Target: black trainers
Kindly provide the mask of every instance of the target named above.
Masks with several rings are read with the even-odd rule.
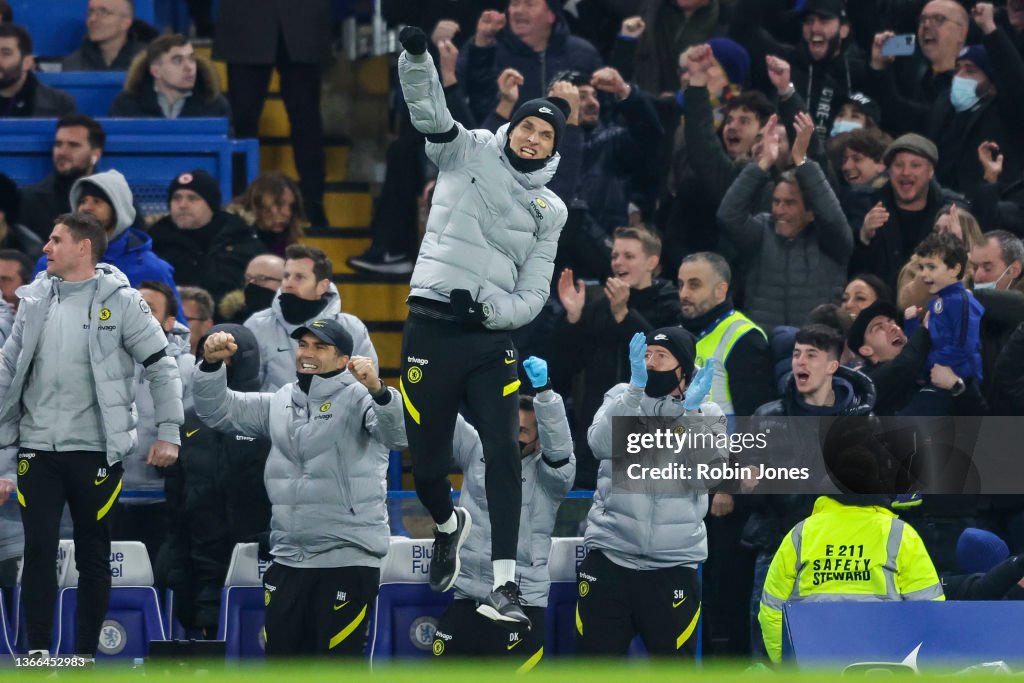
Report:
[[[480,603],[476,611],[480,614],[507,628],[522,628],[531,629],[532,625],[523,608],[521,594],[517,585],[513,582],[508,582],[491,592],[487,599]]]
[[[412,273],[414,266],[414,261],[409,255],[398,253],[392,253],[385,250],[375,251],[372,248],[362,255],[348,258],[347,262],[350,267],[356,270],[387,275],[407,275]]]
[[[472,518],[466,509],[456,506],[453,511],[456,516],[458,525],[456,530],[451,533],[442,533],[435,528],[434,534],[435,538],[429,573],[429,582],[432,589],[439,592],[444,592],[452,588],[460,573],[459,551],[466,540],[472,527]]]

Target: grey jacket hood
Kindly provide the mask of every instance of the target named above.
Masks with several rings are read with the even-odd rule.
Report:
[[[96,267],[96,273],[99,277],[97,288],[97,301],[104,301],[111,295],[123,287],[131,287],[130,283],[126,275],[115,266],[105,263],[99,263]],[[60,282],[60,278],[50,275],[45,269],[38,273],[33,281],[20,287],[15,291],[19,299],[48,297],[50,292]]]
[[[516,170],[509,161],[505,153],[505,149],[510,123],[506,123],[498,129],[495,135],[495,140],[501,153],[502,160],[508,171],[524,188],[533,189],[547,185],[553,178],[560,162],[560,154],[556,152],[547,159],[543,167],[533,172],[525,173]]]
[[[109,199],[115,213],[115,228],[113,234],[108,237],[109,241],[115,240],[135,222],[136,214],[133,204],[133,196],[125,177],[119,172],[114,169],[82,178],[76,181],[70,191],[70,203],[73,211],[77,206],[81,196],[83,183],[89,183],[99,188]]]

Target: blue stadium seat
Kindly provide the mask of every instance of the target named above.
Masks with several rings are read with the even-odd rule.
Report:
[[[225,641],[225,652],[227,657],[263,657],[265,649],[265,635],[264,631],[265,611],[263,575],[271,562],[258,559],[258,543],[240,543],[235,546],[225,580],[225,586],[222,590],[218,635],[218,639]]]
[[[432,552],[432,540],[391,537],[388,554],[381,569],[381,585],[369,633],[370,665],[394,658],[425,657],[431,654],[434,633],[439,619],[452,598],[452,592],[438,593],[431,590],[428,581],[429,563]]]
[[[183,171],[202,168],[219,180],[222,195],[226,201],[233,196],[233,156],[238,153],[244,157],[245,176],[239,184],[248,184],[259,173],[259,147],[256,139],[235,140],[228,137],[228,120],[220,118],[169,119],[100,119],[108,137],[104,154],[98,166],[100,171],[115,168],[126,176],[136,200],[146,214],[166,212],[166,189],[173,178]],[[20,185],[36,183],[52,171],[51,150],[56,123],[55,119],[0,119],[0,155],[4,160],[4,172]]]
[[[136,541],[119,541],[111,543],[111,559],[112,586],[108,611],[101,630],[97,657],[133,658],[148,656],[150,640],[166,640],[158,592],[153,586],[153,573],[145,545]],[[74,559],[74,546],[72,542],[66,554],[59,579],[54,638],[50,652],[55,655],[74,655],[78,574]]]
[[[80,72],[63,72],[59,73],[39,72],[38,77],[41,82],[69,93],[75,98],[77,111],[97,118],[106,116],[114,99],[123,88],[126,73],[117,71],[111,72],[96,72],[82,71]]]
[[[35,54],[40,57],[62,57],[72,52],[78,48],[86,31],[85,24],[88,0],[8,0],[12,8],[16,22],[26,27],[29,31],[33,39]],[[156,0],[133,0],[135,17],[144,21],[154,24],[156,15],[154,5]]]

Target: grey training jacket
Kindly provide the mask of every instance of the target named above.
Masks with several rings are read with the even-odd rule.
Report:
[[[127,278],[114,266],[101,263],[95,268],[99,278],[91,306],[88,332],[90,361],[106,439],[107,461],[112,465],[122,460],[136,449],[135,367],[166,349],[167,339],[140,293],[129,286]],[[30,366],[36,359],[37,348],[52,298],[57,294],[56,280],[43,270],[31,283],[18,288],[17,294],[21,300],[11,334],[3,346],[0,362],[0,447],[16,446],[18,442],[22,395]],[[165,355],[146,367],[145,376],[152,393],[158,438],[174,444],[180,444],[179,428],[185,422],[182,401],[182,385],[175,360]],[[10,448],[5,454],[16,454],[16,450]]]
[[[277,563],[299,568],[325,568],[347,566],[379,567],[388,550],[389,530],[386,502],[386,476],[390,449],[401,450],[407,446],[401,395],[389,387],[390,401],[385,405],[376,404],[365,387],[347,371],[330,378],[313,377],[308,396],[292,381],[273,393],[245,393],[228,390],[224,365],[210,373],[197,368],[192,386],[197,417],[212,428],[270,439],[272,444],[264,472],[264,481],[272,509],[270,549]]]
[[[672,429],[680,425],[693,430],[695,421],[699,421],[701,431],[722,434],[726,433],[726,418],[720,407],[712,402],[702,403],[700,413],[685,411],[681,401],[670,397],[656,399],[646,396],[642,390],[622,382],[609,390],[588,431],[588,438],[593,454],[599,461],[597,488],[588,518],[584,541],[588,550],[600,549],[614,562],[627,568],[645,570],[685,565],[693,567],[707,559],[706,527],[703,520],[708,508],[707,490],[718,482],[694,481],[686,489],[681,485],[673,495],[651,491],[647,493],[615,493],[612,488],[612,418],[619,416],[645,416],[658,419],[660,428]],[[692,467],[699,463],[720,464],[728,461],[728,450],[715,448],[684,449],[675,459]]]
[[[560,156],[554,154],[541,169],[527,174],[513,169],[504,153],[508,124],[494,134],[486,130],[468,130],[455,122],[446,107],[443,89],[430,56],[412,56],[403,51],[399,59],[399,76],[414,127],[427,136],[426,154],[440,168],[425,233],[411,280],[411,295],[446,302],[452,289],[465,289],[484,306],[487,328],[498,330],[518,329],[535,318],[548,298],[559,236],[567,217],[566,207],[556,194],[545,187],[556,172]],[[454,137],[446,142],[432,142],[430,137],[454,133]]]
[[[558,508],[575,481],[576,464],[569,426],[561,397],[553,391],[547,390],[536,395],[534,404],[541,449],[522,461],[522,507],[516,563],[520,590],[526,605],[546,607],[550,582],[547,563],[551,545],[551,536]],[[485,465],[482,445],[477,431],[460,416],[456,428],[453,449],[454,457],[464,476],[459,505],[465,507],[472,517],[473,525],[460,553],[461,571],[455,586],[455,597],[481,601],[490,594],[493,582],[493,571],[491,559],[491,534],[485,486]]]

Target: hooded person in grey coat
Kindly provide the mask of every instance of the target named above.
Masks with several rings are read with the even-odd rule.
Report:
[[[272,393],[245,393],[228,390],[223,362],[239,349],[231,333],[217,332],[207,338],[202,352],[204,359],[193,379],[195,414],[212,429],[232,430],[258,438],[269,438],[272,444],[264,472],[264,481],[272,507],[270,542],[274,562],[265,574],[267,656],[326,655],[362,656],[379,582],[380,565],[390,545],[385,483],[390,449],[402,450],[406,444],[399,393],[382,383],[370,358],[352,356],[353,339],[338,321],[326,317],[297,328],[293,334],[299,345],[294,361],[299,377]]]
[[[519,446],[522,457],[523,502],[517,558],[519,586],[532,626],[529,632],[510,633],[475,612],[478,604],[491,592],[493,576],[489,559],[490,531],[486,516],[487,504],[483,450],[477,430],[460,416],[455,434],[454,450],[455,460],[463,475],[460,502],[478,522],[474,524],[461,552],[461,571],[454,588],[455,597],[438,624],[434,649],[435,655],[474,656],[504,655],[522,663],[521,671],[529,670],[542,659],[545,636],[544,618],[550,584],[548,568],[552,532],[559,507],[573,484],[576,467],[572,438],[562,398],[550,388],[546,361],[532,356],[522,363],[537,396],[519,395]]]
[[[167,467],[176,461],[183,415],[180,380],[176,363],[166,354],[167,339],[145,301],[116,267],[96,263],[106,248],[106,233],[96,218],[86,213],[61,215],[44,249],[48,271],[17,291],[20,301],[13,328],[0,357],[0,448],[17,447],[17,494],[26,533],[25,560],[22,584],[30,653],[49,651],[57,586],[52,563],[57,549],[59,518],[67,501],[74,525],[77,565],[80,573],[75,653],[91,658],[96,649],[111,590],[109,513],[121,489],[122,461],[137,445],[134,380],[136,364],[143,364],[153,397],[157,438],[148,451],[148,463]],[[15,489],[12,481],[0,478],[0,504]],[[14,464],[9,461],[0,466],[0,472],[10,472]]]
[[[411,279],[410,314],[404,329],[401,384],[417,494],[438,526],[430,570],[431,587],[442,592],[454,586],[460,570],[458,553],[473,523],[470,513],[453,508],[447,476],[459,406],[464,401],[478,427],[486,462],[485,480],[491,533],[492,592],[481,605],[481,612],[513,628],[530,628],[514,581],[521,501],[521,459],[515,441],[517,426],[517,353],[509,333],[533,321],[548,298],[558,240],[567,215],[565,204],[546,186],[558,168],[558,140],[564,136],[569,103],[560,98],[536,99],[522,104],[498,132],[465,129],[450,115],[436,70],[426,50],[427,38],[419,28],[407,27],[400,36],[404,49],[399,59],[399,76],[414,127],[427,137],[426,154],[440,169],[425,234]]]

